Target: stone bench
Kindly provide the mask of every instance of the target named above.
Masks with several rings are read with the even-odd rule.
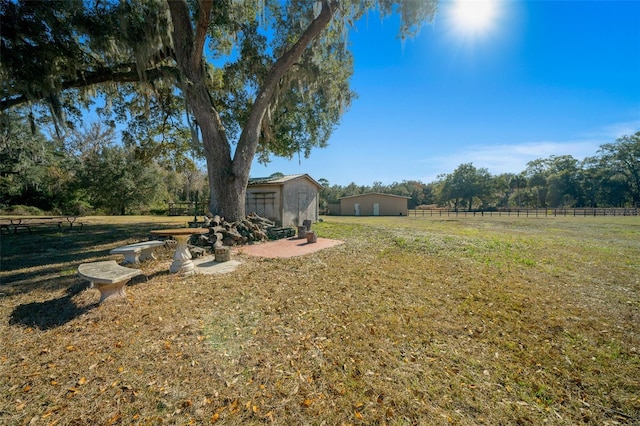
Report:
[[[153,253],[154,249],[165,244],[161,241],[146,241],[112,249],[109,253],[114,254],[121,254],[125,255],[124,264],[137,264],[148,259],[156,259]]]
[[[106,261],[80,264],[78,268],[78,274],[83,278],[91,282],[91,287],[99,289],[101,295],[99,304],[106,300],[122,298],[126,299],[126,295],[124,287],[127,282],[132,278],[142,274],[142,270],[123,267],[112,260]]]

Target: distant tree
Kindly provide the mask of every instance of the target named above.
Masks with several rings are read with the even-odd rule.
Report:
[[[114,145],[108,145],[89,153],[83,159],[76,183],[76,190],[87,203],[93,208],[108,214],[118,214],[122,215],[139,211],[159,199],[166,196],[166,189],[163,184],[163,175],[161,169],[156,164],[142,161],[136,157],[133,150]]]
[[[606,165],[609,172],[606,177],[605,183],[609,185],[618,186],[623,192],[629,203],[636,206],[640,205],[640,131],[632,135],[628,135],[621,137],[614,143],[602,145],[598,152],[601,164]]]
[[[429,182],[423,187],[423,191],[422,200],[421,204],[427,204],[425,205],[434,204],[437,202],[436,189],[437,186],[435,182]]]
[[[573,207],[582,197],[579,163],[576,159],[569,155],[563,155],[561,156],[552,156],[535,160],[527,163],[527,168],[523,173],[528,179],[528,184],[530,188],[536,195],[537,202],[535,207]]]
[[[0,205],[23,204],[37,207],[43,210],[49,210],[55,207],[55,198],[60,192],[68,177],[68,170],[66,169],[64,152],[58,144],[51,141],[37,128],[30,123],[31,118],[12,113],[4,116],[0,123]]]
[[[513,179],[514,175],[510,173],[505,173],[493,177],[493,184],[492,184],[494,193],[491,198],[489,207],[507,207],[509,203],[511,197],[514,192],[514,188],[512,187],[511,183]]]
[[[339,198],[340,198],[346,195],[346,192],[344,187],[340,185],[333,185],[329,188],[327,188],[327,194],[326,199],[329,204],[339,203]]]
[[[342,197],[357,195],[359,195],[363,193],[363,187],[359,186],[353,182],[350,183],[350,184],[343,188],[343,190],[341,196]]]
[[[409,198],[408,203],[409,208],[412,209],[419,205],[423,204],[425,200],[425,192],[424,194],[425,184],[419,181],[411,180],[407,180],[400,182],[395,182],[378,192],[384,192],[396,195],[408,197]]]
[[[551,156],[547,161],[548,176],[547,179],[548,190],[547,195],[548,202],[550,207],[575,207],[577,201],[580,197],[581,192],[579,176],[578,160],[569,155]]]
[[[75,128],[65,134],[65,146],[66,150],[69,155],[77,158],[81,161],[86,158],[98,154],[103,148],[113,145],[116,137],[115,129],[113,127],[104,125],[99,122],[95,122],[81,128]]]
[[[522,191],[526,189],[527,185],[527,181],[523,174],[515,174],[510,176],[509,182],[509,186],[512,191],[513,196],[511,198],[511,203],[514,203],[516,207],[522,207]]]
[[[319,193],[319,208],[321,212],[327,212],[329,207],[330,183],[326,178],[321,178],[317,181],[322,187]]]
[[[536,203],[534,207],[538,208],[542,207],[546,207],[547,181],[547,170],[545,160],[541,159],[537,159],[527,163],[527,167],[523,173],[526,177],[528,182],[527,183],[528,187],[534,192]]]
[[[383,193],[388,189],[382,182],[378,181],[374,181],[372,185],[371,186],[371,192]]]
[[[614,206],[619,207],[629,203],[628,190],[626,178],[622,175],[614,173],[607,161],[599,157],[587,157],[582,163],[582,170],[580,176],[582,192],[584,198],[583,205],[591,207],[601,207]]]
[[[473,208],[473,202],[474,198],[478,198],[482,201],[491,191],[491,176],[486,168],[477,169],[472,163],[462,164],[451,174],[445,176],[442,185],[441,192],[442,202],[450,201],[454,203],[454,208],[458,209],[463,204],[465,204],[470,212]]]

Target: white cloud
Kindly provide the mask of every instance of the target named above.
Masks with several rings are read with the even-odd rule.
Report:
[[[488,169],[491,174],[495,175],[503,173],[519,173],[525,170],[528,162],[538,159],[553,156],[570,155],[580,161],[587,157],[595,156],[600,146],[604,144],[613,142],[619,137],[632,134],[640,130],[640,120],[631,122],[618,123],[594,129],[583,135],[571,140],[559,141],[546,140],[542,141],[528,141],[512,144],[482,145],[472,145],[467,147],[462,151],[458,151],[445,155],[424,159],[421,164],[427,164],[430,174],[420,179],[427,183],[436,180],[438,175],[451,173],[461,164],[472,163],[475,167]]]

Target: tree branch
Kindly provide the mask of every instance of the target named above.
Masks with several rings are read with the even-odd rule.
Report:
[[[202,0],[199,2],[200,6],[197,21],[195,39],[192,55],[192,67],[195,68],[201,64],[206,39],[207,31],[210,20],[213,0]]]
[[[271,101],[278,83],[285,74],[300,57],[309,45],[328,25],[339,6],[338,0],[323,0],[321,12],[310,24],[305,30],[298,41],[280,57],[269,71],[249,115],[247,122],[240,137],[234,157],[234,171],[249,170],[248,164],[253,160],[257,147],[261,122]]]
[[[136,67],[135,63],[117,65],[119,66],[113,68],[106,68],[91,72],[87,72],[75,79],[71,80],[63,81],[58,91],[62,91],[74,88],[81,88],[107,82],[125,83],[130,82],[138,82],[142,81]],[[0,112],[16,106],[32,101],[39,101],[50,95],[50,93],[40,92],[28,96],[23,94],[15,97],[8,97],[0,100]],[[152,81],[164,77],[172,77],[177,78],[178,73],[174,66],[160,66],[145,70],[146,80]]]

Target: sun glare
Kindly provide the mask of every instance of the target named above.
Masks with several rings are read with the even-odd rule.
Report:
[[[454,32],[460,36],[473,38],[485,35],[494,29],[499,12],[499,7],[498,0],[453,0],[448,13],[448,20]]]

